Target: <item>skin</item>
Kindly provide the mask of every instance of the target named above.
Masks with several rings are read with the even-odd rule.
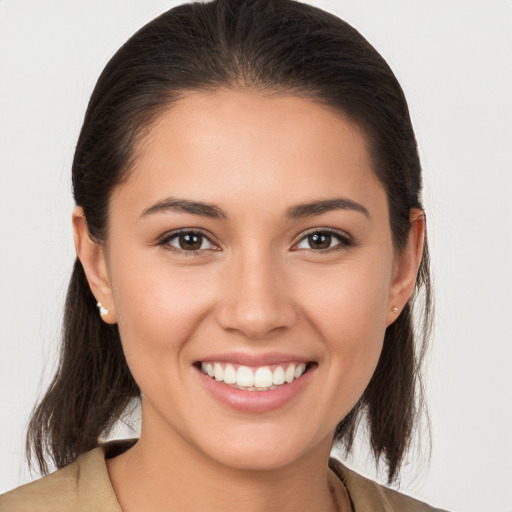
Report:
[[[339,113],[306,99],[290,96],[266,96],[254,91],[222,90],[207,94],[189,94],[161,116],[138,151],[136,164],[129,179],[115,189],[110,202],[109,236],[103,245],[90,240],[80,207],[73,214],[76,247],[94,295],[110,312],[102,318],[109,323],[118,323],[127,363],[142,392],[142,430],[139,442],[130,450],[107,462],[114,489],[125,512],[190,510],[215,511],[242,508],[251,511],[286,510],[334,510],[327,463],[336,424],[347,414],[366,388],[379,358],[386,327],[395,320],[412,292],[423,245],[424,221],[421,212],[412,210],[409,244],[397,255],[392,243],[386,193],[375,176],[362,132]],[[276,351],[297,354],[315,363],[306,384],[294,398],[278,409],[259,413],[236,410],[214,399],[205,389],[195,364],[211,355],[231,352],[258,355]],[[143,213],[168,197],[217,205],[227,218],[216,218],[166,209]],[[363,207],[329,209],[321,214],[290,218],[289,211],[295,205],[337,198],[347,199]],[[176,237],[160,244],[163,236],[190,227],[205,233],[200,251],[185,253]],[[313,250],[308,234],[335,230],[328,249]],[[337,483],[341,510],[351,509]]]

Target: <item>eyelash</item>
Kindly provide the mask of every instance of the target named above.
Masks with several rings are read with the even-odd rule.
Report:
[[[206,240],[216,248],[210,250],[219,250],[217,245],[210,239],[210,237],[203,232],[199,230],[189,229],[184,229],[182,230],[174,231],[170,233],[165,234],[159,239],[158,244],[168,250],[174,251],[190,256],[199,255],[207,249],[187,250],[180,248],[172,246],[170,242],[176,239],[181,235],[192,235],[201,237]]]
[[[165,234],[158,240],[158,245],[170,250],[182,253],[188,255],[199,255],[206,250],[220,250],[216,244],[210,238],[210,237],[200,230],[185,229]],[[293,251],[302,250],[296,248],[302,241],[313,235],[318,234],[327,235],[337,239],[339,241],[335,246],[324,249],[315,249],[311,248],[306,250],[319,254],[323,254],[343,250],[355,244],[354,241],[346,234],[342,232],[328,228],[317,228],[308,232],[304,233],[297,243],[296,242],[292,248]],[[181,235],[190,235],[202,237],[215,247],[215,249],[202,249],[188,250],[172,246],[170,242],[178,238]]]
[[[302,241],[313,235],[317,234],[328,235],[338,240],[338,243],[332,247],[329,247],[325,249],[315,249],[311,248],[306,250],[319,254],[323,254],[338,251],[344,250],[350,246],[355,245],[353,239],[343,232],[338,231],[330,228],[316,228],[303,234],[300,239],[293,247],[297,247]],[[291,249],[294,250],[301,250],[299,249]]]

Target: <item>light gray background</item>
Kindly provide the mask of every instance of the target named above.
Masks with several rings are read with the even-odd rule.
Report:
[[[512,510],[512,349],[512,95],[512,2],[508,0],[318,0],[310,2],[337,14],[357,27],[389,61],[408,97],[425,173],[425,201],[428,214],[437,303],[436,325],[427,384],[433,427],[433,448],[430,467],[412,454],[400,489],[440,506],[456,511],[503,512]],[[63,299],[74,256],[70,226],[71,200],[69,175],[73,151],[89,95],[99,73],[118,46],[145,22],[177,3],[167,0],[0,0],[0,492],[32,479],[23,462],[23,436],[29,412],[48,380],[55,361]],[[354,466],[371,473],[359,460]]]

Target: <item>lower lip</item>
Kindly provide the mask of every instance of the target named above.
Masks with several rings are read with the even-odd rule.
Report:
[[[235,388],[222,382],[217,381],[198,370],[199,377],[210,394],[220,402],[234,409],[247,412],[263,412],[275,410],[284,406],[300,394],[309,381],[315,368],[310,368],[301,377],[290,383],[284,384],[272,390],[264,391],[246,391]]]

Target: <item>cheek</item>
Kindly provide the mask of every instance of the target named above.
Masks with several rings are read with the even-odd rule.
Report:
[[[349,261],[320,275],[318,273],[310,280],[306,279],[302,282],[304,294],[308,293],[309,299],[303,302],[306,316],[319,334],[327,349],[326,353],[332,369],[332,379],[342,383],[345,391],[351,394],[355,403],[372,377],[381,352],[386,326],[386,317],[392,270],[392,253],[377,258],[371,258],[366,261]]]
[[[392,255],[382,254],[376,257],[370,254],[369,257],[348,259],[339,265],[327,268],[323,272],[303,273],[304,277],[301,281],[301,295],[308,298],[304,303],[309,310],[308,316],[316,320],[317,325],[320,330],[329,332],[329,339],[335,333],[343,333],[354,340],[375,331],[384,332],[386,325],[386,318],[392,273]]]
[[[158,364],[165,360],[174,359],[186,356],[187,342],[212,300],[213,294],[204,272],[199,269],[191,274],[190,269],[167,265],[164,257],[154,259],[150,262],[144,261],[144,257],[132,251],[129,256],[117,259],[116,269],[112,277],[118,323],[124,351],[131,370],[137,380],[136,374],[142,375],[145,380],[149,376],[167,372],[168,364]]]

